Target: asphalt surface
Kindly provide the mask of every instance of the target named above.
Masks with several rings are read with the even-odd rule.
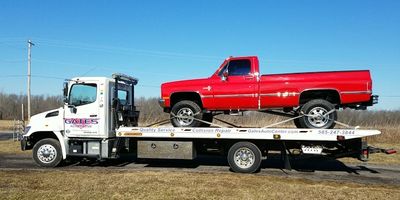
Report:
[[[0,131],[0,140],[6,140],[13,139],[13,133],[10,132]]]
[[[375,165],[371,165],[367,163],[360,165],[345,164],[337,160],[319,156],[304,156],[291,159],[292,170],[284,169],[283,163],[278,155],[271,155],[268,159],[263,160],[260,171],[254,174],[260,176],[274,176],[292,178],[302,178],[317,181],[326,181],[347,182],[367,184],[372,184],[400,186],[400,166]],[[15,170],[32,170],[36,171],[59,170],[101,170],[124,171],[179,171],[199,173],[232,173],[228,165],[226,158],[218,155],[199,155],[197,159],[191,161],[179,160],[140,160],[128,155],[118,160],[100,161],[71,161],[60,167],[50,169],[38,167],[32,159],[31,155],[21,154],[16,155],[0,154],[0,170],[4,171]],[[12,139],[12,134],[7,134],[1,133],[0,140]]]

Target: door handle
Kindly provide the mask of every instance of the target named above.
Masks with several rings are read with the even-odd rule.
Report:
[[[252,76],[247,76],[246,75],[245,80],[253,80],[255,78]]]
[[[97,115],[90,115],[90,117],[97,117]]]

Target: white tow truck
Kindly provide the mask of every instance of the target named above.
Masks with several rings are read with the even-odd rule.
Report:
[[[138,127],[139,114],[134,103],[134,89],[139,80],[135,78],[121,74],[113,74],[112,78],[100,77],[80,77],[69,80],[64,83],[64,104],[61,108],[33,115],[21,139],[21,150],[28,150],[32,149],[34,162],[43,167],[57,167],[61,162],[70,158],[117,159],[124,152],[128,152],[141,159],[180,159],[193,160],[198,155],[217,151],[226,156],[231,169],[236,172],[251,173],[257,171],[260,167],[261,161],[267,157],[269,151],[281,151],[284,159],[286,168],[290,168],[289,155],[291,150],[297,149],[301,154],[316,154],[352,157],[367,161],[369,152],[365,137],[381,134],[379,130],[364,130],[355,128],[337,129],[309,129],[287,128],[252,128],[220,127],[198,128],[149,127]]]

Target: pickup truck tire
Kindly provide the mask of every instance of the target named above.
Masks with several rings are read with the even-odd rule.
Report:
[[[33,150],[33,158],[34,160],[39,166],[44,167],[55,167],[59,165],[62,160],[62,152],[60,144],[58,140],[50,138],[46,138],[48,139],[43,139],[39,141],[34,145]]]
[[[297,129],[298,128],[302,128],[302,126],[300,122],[300,118],[302,117],[300,117],[293,120],[293,121]],[[299,116],[300,115],[296,114],[295,117]]]
[[[188,118],[186,117],[191,117],[202,120],[203,118],[203,114],[200,106],[195,102],[188,100],[182,100],[184,101],[180,101],[173,105],[170,115],[172,125],[175,127],[201,127],[203,123],[197,120]],[[180,118],[180,116],[182,117],[184,118]]]
[[[213,119],[213,117],[212,113],[205,113],[203,114],[203,118],[202,120],[207,122],[212,123]],[[211,125],[206,123],[202,123],[202,127],[210,127]]]
[[[256,171],[260,168],[262,155],[260,149],[254,144],[250,142],[237,142],[229,149],[227,159],[232,171],[242,173],[252,173]]]
[[[335,120],[337,120],[337,114],[336,110],[325,116],[324,115],[335,108],[333,104],[323,99],[315,99],[309,101],[302,106],[301,111],[302,112],[307,115],[314,115],[315,117],[306,116],[299,118],[299,124],[301,128],[320,129],[330,129],[334,127],[335,125]]]

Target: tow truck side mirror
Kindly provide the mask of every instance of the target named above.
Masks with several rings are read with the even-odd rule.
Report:
[[[64,103],[67,103],[68,101],[68,82],[64,82],[63,87],[63,99]]]

